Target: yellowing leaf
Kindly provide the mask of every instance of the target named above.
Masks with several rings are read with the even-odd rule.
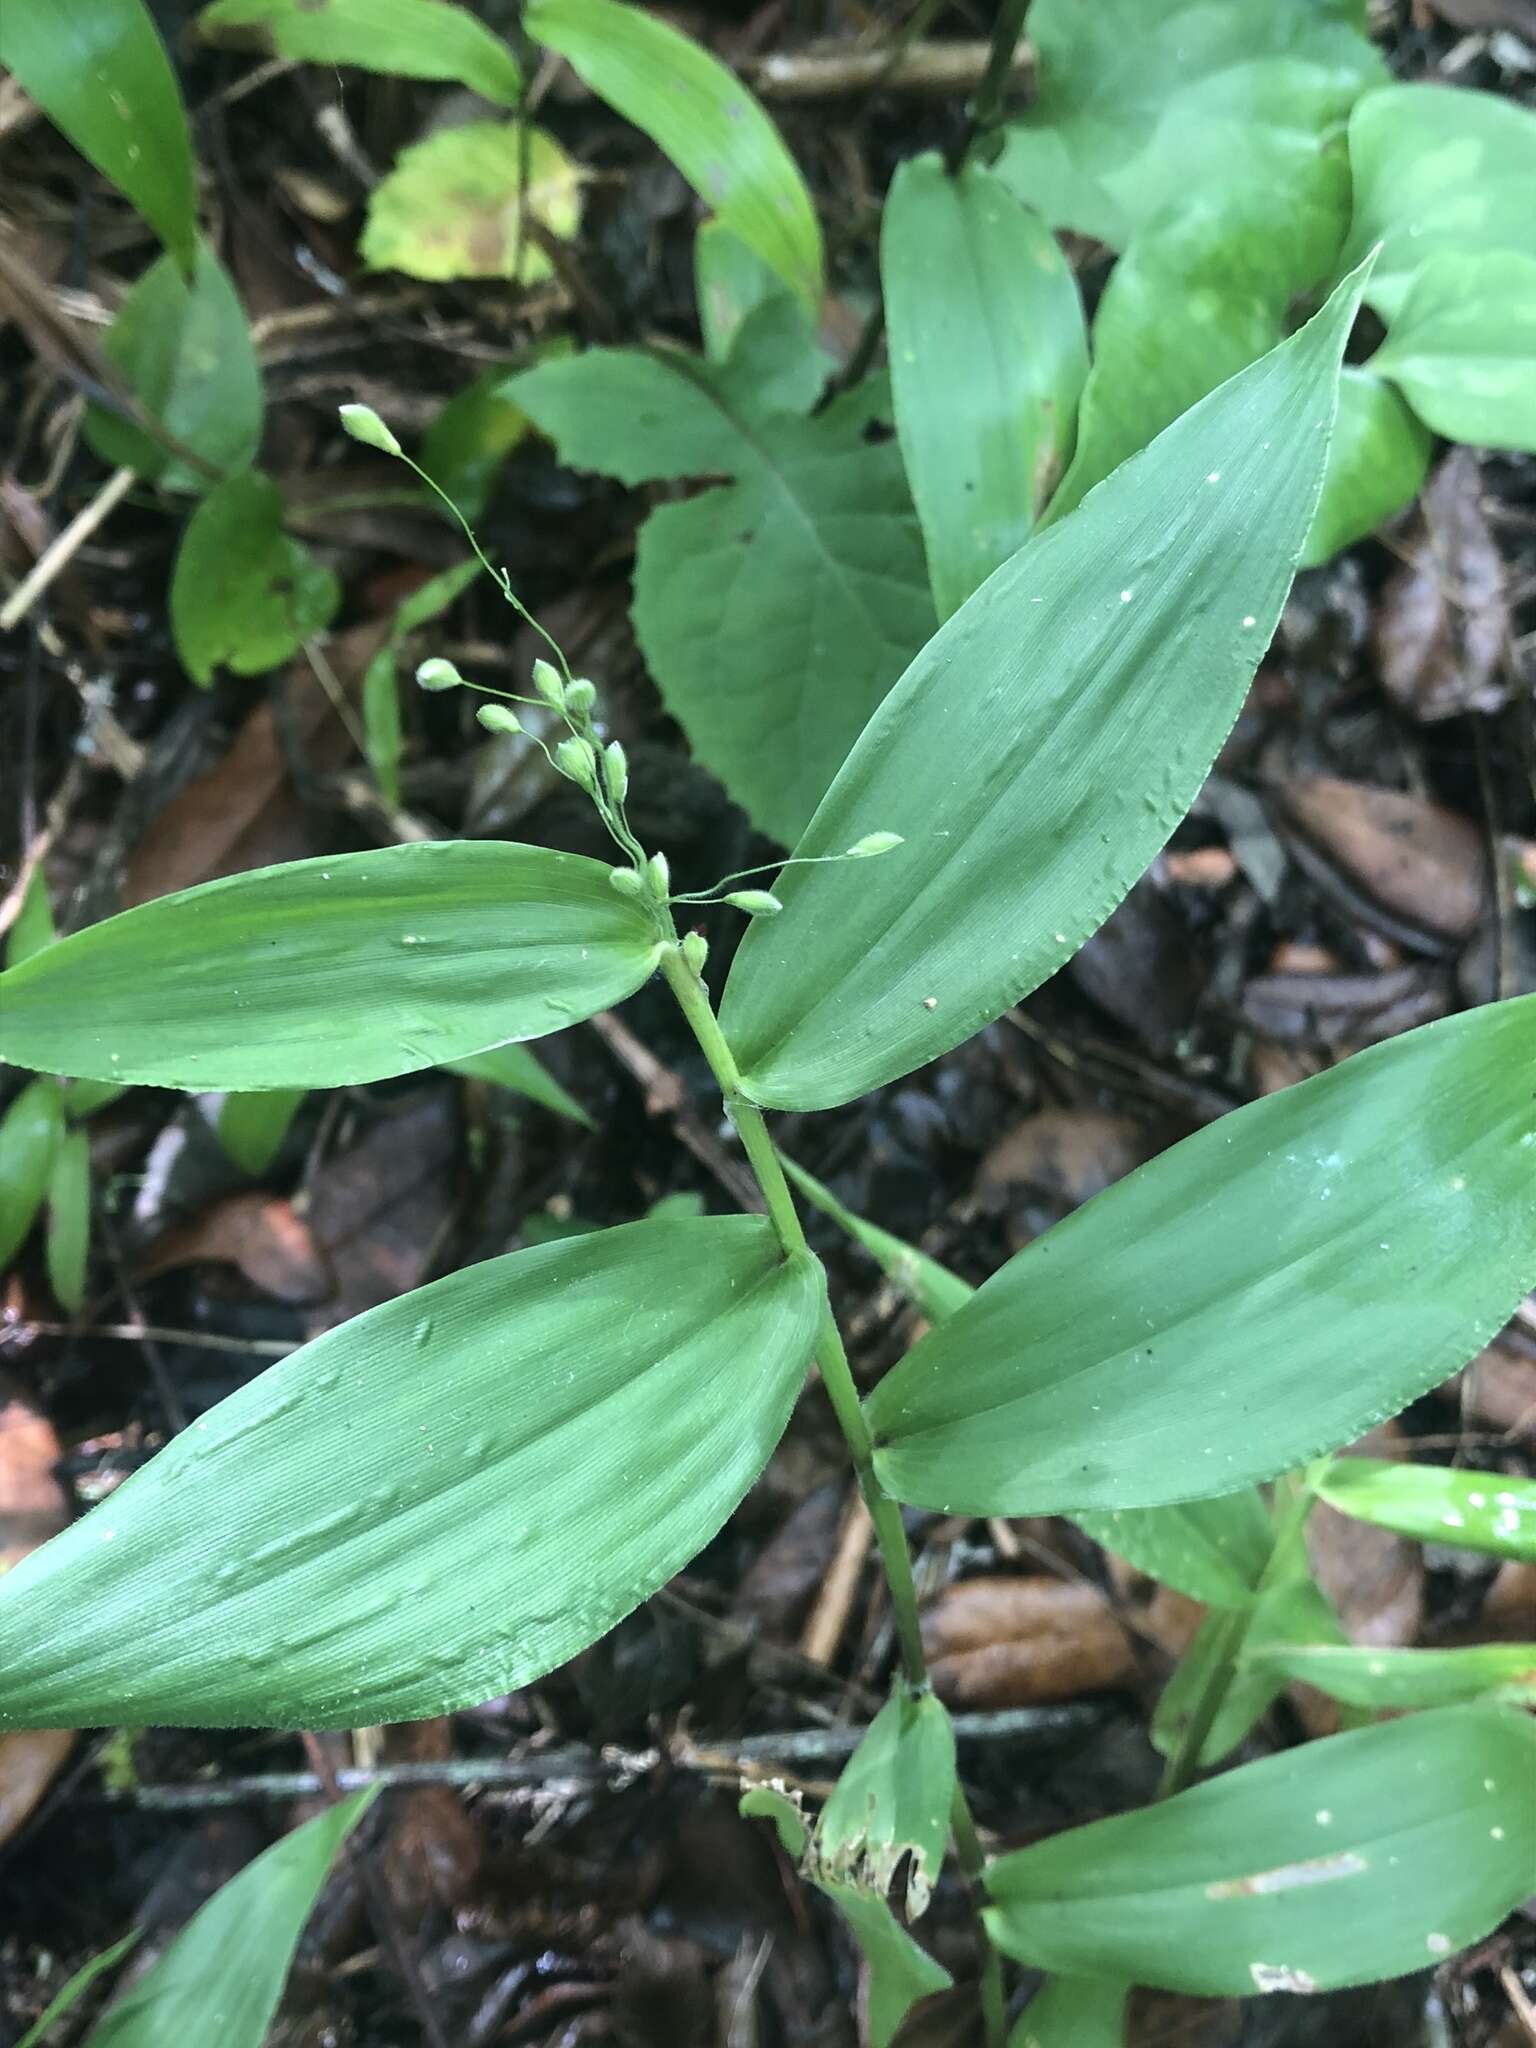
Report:
[[[562,240],[573,236],[580,219],[579,170],[547,133],[530,128],[522,138],[513,123],[474,122],[442,131],[405,150],[372,196],[360,250],[367,263],[436,282],[465,277],[513,277],[525,284],[550,275],[552,266],[531,228],[535,222]]]

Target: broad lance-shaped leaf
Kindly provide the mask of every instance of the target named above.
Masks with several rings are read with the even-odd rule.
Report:
[[[1422,1541],[1536,1563],[1536,1480],[1502,1473],[1351,1458],[1330,1468],[1318,1484],[1319,1496],[1347,1515]]]
[[[781,1789],[770,1784],[748,1788],[740,1800],[741,1814],[771,1820],[786,1854],[802,1864],[803,1875],[837,1906],[858,1944],[868,1970],[867,2022],[870,2048],[889,2048],[909,2010],[923,1998],[950,1987],[952,1980],[947,1970],[928,1954],[899,1922],[883,1896],[824,1869],[798,1805]]]
[[[563,57],[594,92],[652,138],[723,223],[769,264],[814,316],[823,291],[821,235],[809,193],[776,127],[750,92],[721,63],[695,41],[640,8],[612,0],[529,0],[522,19],[527,33]]]
[[[1147,1986],[1218,1997],[1330,1989],[1423,1970],[1482,1937],[1528,1896],[1536,1869],[1536,1719],[1499,1706],[1443,1709],[1320,1741],[1233,1771],[1165,1802],[1076,1829],[993,1862],[987,1874],[989,1929],[1006,1952],[1034,1966],[1067,1973],[1117,1975]]]
[[[953,175],[936,153],[904,162],[892,182],[881,230],[881,262],[897,430],[923,533],[937,616],[945,619],[1026,539],[1066,465],[1088,360],[1084,316],[1075,277],[1050,231],[989,169],[967,162]]]
[[[1009,2037],[1008,2048],[1124,2048],[1124,2025],[1129,1986],[1111,1979],[1052,1976],[1037,1990]]]
[[[77,933],[0,977],[0,1056],[16,1064],[108,1081],[227,1091],[346,1086],[415,1071],[562,1028],[628,996],[650,976],[659,955],[659,935],[642,909],[614,894],[602,862],[504,842],[425,842],[247,872],[149,902]]]
[[[727,981],[721,1015],[749,1096],[771,1108],[833,1107],[894,1079],[961,1042],[1052,974],[1111,913],[1189,807],[1234,719],[1279,617],[1318,497],[1334,409],[1339,358],[1357,301],[1358,281],[1342,289],[1306,328],[1203,400],[1093,493],[1071,518],[1028,541],[933,637],[871,718],[796,848],[796,857],[836,855],[872,831],[902,832],[906,843],[877,862],[786,867],[775,886],[784,913],[749,927]]]
[[[1243,1607],[1249,1602],[1269,1561],[1273,1545],[1273,1524],[1261,1495],[1252,1487],[1226,1495],[1155,1507],[1082,1514],[1073,1518],[1086,1535],[1146,1574],[1213,1607]],[[970,1300],[977,1290],[929,1255],[873,1225],[844,1206],[828,1188],[787,1156],[780,1154],[786,1173],[812,1204],[833,1219],[874,1257],[888,1276],[935,1322],[943,1321]]]
[[[1389,1711],[1442,1706],[1478,1699],[1499,1699],[1536,1706],[1536,1643],[1493,1643],[1453,1649],[1425,1649],[1326,1644],[1278,1644],[1260,1642],[1245,1646],[1240,1665],[1266,1671],[1284,1682],[1303,1682],[1348,1706]]]
[[[964,1308],[931,1331],[877,1387],[867,1403],[881,1481],[900,1499],[947,1512],[1021,1514],[1148,1506],[1264,1479],[1350,1440],[1443,1380],[1494,1336],[1536,1275],[1536,995],[1426,1025],[1222,1118],[1118,1182],[1015,1256]]]
[[[816,1831],[817,1855],[833,1876],[866,1885],[885,1897],[902,1859],[910,1855],[906,1888],[908,1918],[920,1917],[938,1880],[948,1839],[956,1779],[955,1737],[948,1711],[932,1693],[914,1694],[901,1685],[876,1716],[843,1771],[824,1808]]]
[[[102,1504],[0,1580],[0,1727],[135,1723],[325,1727],[417,1718],[453,1711],[531,1682],[587,1647],[683,1567],[717,1532],[764,1465],[783,1429],[809,1361],[821,1298],[819,1268],[805,1257],[785,1263],[765,1218],[651,1220],[540,1246],[465,1269],[324,1334],[209,1411]]]
[[[196,193],[190,133],[178,85],[149,8],[140,0],[52,0],[46,5],[22,3],[0,6],[0,63],[14,73],[18,82],[89,161],[118,186],[184,268],[191,265],[196,234]]]
[[[458,83],[499,105],[516,108],[522,96],[522,74],[511,49],[467,8],[440,0],[292,0],[216,0],[196,17],[196,31],[201,40],[222,45],[253,44],[283,58],[327,65],[349,65],[390,76]]]
[[[371,1804],[379,1788],[371,1787],[337,1803],[281,1838],[210,1897],[161,1956],[108,2011],[88,2037],[86,2048],[166,2048],[166,2044],[217,2040],[220,2048],[262,2048],[296,1947],[338,1849]]]
[[[513,377],[504,389],[558,446],[562,461],[634,482],[671,477],[726,476],[733,482],[657,508],[641,527],[636,557],[634,619],[641,646],[669,708],[683,725],[695,752],[764,830],[788,842],[801,831],[893,677],[933,630],[933,615],[919,533],[896,446],[867,441],[866,429],[890,417],[885,380],[873,377],[807,419],[823,373],[800,310],[781,293],[744,317],[724,365],[710,365],[675,351],[594,350]]]

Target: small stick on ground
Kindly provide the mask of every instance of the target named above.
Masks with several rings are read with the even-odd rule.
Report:
[[[844,1512],[834,1556],[801,1637],[800,1654],[814,1664],[829,1666],[835,1657],[845,1631],[858,1583],[873,1540],[873,1525],[861,1494],[856,1486],[851,1488]]]

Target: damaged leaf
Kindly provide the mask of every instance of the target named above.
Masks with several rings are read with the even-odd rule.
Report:
[[[948,1835],[955,1780],[955,1743],[950,1717],[936,1698],[898,1686],[855,1749],[822,1813],[816,1833],[817,1850],[829,1875],[868,1887],[885,1898],[902,1858],[910,1855],[906,1901],[908,1918],[921,1917],[939,1876]]]

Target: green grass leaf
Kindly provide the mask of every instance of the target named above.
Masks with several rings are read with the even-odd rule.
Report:
[[[16,2048],[40,2048],[56,2022],[69,2012],[96,1980],[108,1971],[130,1951],[140,1938],[141,1930],[136,1928],[95,1956],[75,1971],[37,2020],[16,2044]]]
[[[632,994],[656,967],[660,941],[644,910],[614,894],[603,863],[512,843],[428,842],[282,865],[224,878],[142,905],[69,937],[0,978],[0,1055],[12,1062],[104,1080],[222,1091],[349,1085],[407,1073],[561,1028]]]
[[[580,172],[558,144],[539,128],[526,131],[527,177],[522,176],[524,143],[514,122],[470,122],[440,130],[408,148],[372,193],[359,251],[368,265],[434,281],[505,276],[526,284],[551,275],[553,267],[548,253],[521,223],[523,210],[558,239],[571,240],[580,222]]]
[[[1039,79],[1035,103],[1008,131],[997,174],[1048,220],[1124,250],[1135,231],[1166,210],[1187,207],[1191,194],[1208,193],[1259,174],[1283,184],[1291,167],[1315,157],[1322,131],[1343,115],[1358,92],[1383,77],[1381,62],[1366,40],[1363,0],[1295,0],[1279,8],[1261,0],[1095,0],[1034,0],[1028,19]],[[1271,224],[1284,233],[1283,210]]]
[[[881,229],[881,260],[897,430],[924,537],[937,615],[947,618],[1027,538],[1071,452],[1078,399],[1088,367],[1085,325],[1076,279],[1049,230],[991,171],[971,163],[952,176],[937,153],[904,162],[892,182]]]
[[[906,843],[876,862],[787,867],[774,886],[785,913],[749,927],[726,982],[721,1019],[751,1097],[768,1107],[814,1109],[845,1103],[955,1047],[1055,972],[1111,913],[1190,806],[1234,720],[1280,615],[1321,488],[1340,358],[1358,287],[1346,289],[1305,329],[1197,405],[1093,494],[1073,516],[1028,541],[936,634],[879,706],[795,849],[796,856],[833,855],[878,829],[903,833]],[[706,499],[667,513],[696,514]]]
[[[1514,1704],[1536,1705],[1536,1643],[1493,1643],[1453,1649],[1378,1648],[1373,1646],[1256,1644],[1245,1648],[1240,1663],[1263,1668],[1286,1682],[1303,1682],[1346,1705],[1373,1710],[1394,1711],[1450,1705],[1480,1699],[1502,1699]]]
[[[398,666],[403,647],[412,633],[441,616],[481,571],[482,563],[474,555],[429,579],[400,603],[392,620],[388,638],[368,663],[363,680],[363,719],[368,758],[386,802],[398,806],[400,799],[399,771],[402,748],[402,726]]]
[[[867,1403],[881,1481],[901,1499],[945,1511],[1007,1515],[1155,1505],[1267,1478],[1352,1439],[1447,1377],[1495,1334],[1536,1275],[1536,1108],[1529,1079],[1536,1053],[1536,995],[1424,1026],[1220,1119],[1106,1190],[1011,1260],[963,1309],[928,1334],[877,1387]]]
[[[262,2048],[301,1934],[340,1846],[370,1806],[378,1788],[370,1788],[340,1802],[285,1835],[214,1893],[147,1972],[111,2007],[89,2036],[85,2048],[156,2048],[208,2039],[210,2025],[216,2025],[219,2048]]]
[[[337,576],[283,531],[284,502],[276,484],[259,471],[247,470],[218,484],[195,510],[184,531],[174,564],[169,599],[172,632],[181,661],[194,681],[206,687],[220,666],[245,676],[263,674],[287,660],[308,636],[323,629],[337,612],[341,593]]]
[[[717,1533],[778,1442],[809,1362],[822,1296],[819,1269],[807,1258],[785,1263],[766,1219],[742,1217],[636,1223],[505,1256],[458,1272],[324,1334],[210,1410],[95,1510],[0,1579],[0,1725],[168,1724],[327,1727],[418,1718],[453,1711],[534,1681],[592,1643],[685,1565]]]
[[[149,9],[141,0],[51,0],[47,6],[22,3],[0,7],[0,61],[76,148],[124,193],[183,268],[191,268],[196,242],[196,188],[190,134],[179,87]]]
[[[51,1075],[45,1074],[24,1086],[0,1118],[0,1230],[0,1271],[7,1267],[28,1235],[45,1198],[64,1130],[62,1091]],[[10,974],[0,977],[0,989],[10,980]]]
[[[90,1152],[88,1135],[82,1130],[64,1131],[56,1150],[47,1189],[46,1255],[49,1283],[57,1301],[72,1315],[78,1314],[83,1304],[91,1218]]]
[[[1338,410],[1322,493],[1302,560],[1303,566],[1315,566],[1372,532],[1414,500],[1427,475],[1433,437],[1393,385],[1366,368],[1346,365],[1341,375]]]
[[[526,1045],[514,1044],[498,1046],[465,1059],[445,1062],[446,1070],[467,1078],[484,1081],[522,1096],[586,1128],[595,1129],[594,1121],[580,1103],[554,1078]]]
[[[1318,1483],[1319,1496],[1348,1516],[1423,1542],[1473,1550],[1488,1555],[1536,1563],[1536,1480],[1501,1473],[1353,1458],[1333,1465]]]
[[[250,46],[290,59],[328,65],[348,65],[389,76],[459,83],[494,103],[516,108],[522,96],[522,74],[511,49],[467,8],[437,0],[290,0],[217,0],[198,15],[195,26],[199,39],[219,45]]]
[[[1536,1856],[1536,1803],[1528,1795],[1536,1765],[1536,1720],[1505,1708],[1460,1706],[1339,1736],[1240,1768],[1161,1804],[1075,1829],[991,1864],[987,1924],[1006,1952],[1035,1966],[1064,1972],[1118,1974],[1147,1986],[1216,1997],[1331,1989],[1424,1970],[1481,1938],[1528,1895]]]
[[[1426,261],[1405,292],[1386,341],[1371,360],[1369,370],[1395,384],[1427,426],[1445,437],[1469,444],[1536,452],[1536,255],[1495,250],[1466,254],[1448,251]]]
[[[1418,84],[1387,86],[1360,99],[1349,121],[1349,148],[1354,184],[1353,224],[1339,267],[1345,271],[1379,243],[1383,244],[1364,296],[1392,329],[1418,272],[1439,255],[1510,251],[1536,258],[1536,114],[1505,97],[1458,87]]]
[[[263,403],[260,371],[245,315],[232,281],[207,243],[199,239],[189,277],[167,256],[158,260],[132,285],[103,341],[104,349],[146,409],[208,469],[177,456],[135,424],[99,407],[87,409],[84,431],[92,450],[107,462],[132,468],[169,491],[201,495],[220,474],[241,470],[253,459],[262,433]]]
[[[700,44],[641,9],[612,0],[529,0],[523,19],[528,34],[565,58],[593,92],[650,136],[723,223],[766,261],[814,315],[823,291],[821,234],[806,186],[776,127],[750,92]]]
[[[793,392],[808,406],[821,377],[804,320],[782,294],[745,317],[723,369],[674,352],[597,351],[537,368],[510,381],[506,390],[556,442],[563,460],[635,483],[649,478],[726,475],[734,481],[653,511],[639,533],[633,621],[664,698],[699,756],[764,830],[787,842],[801,830],[894,675],[922,644],[934,625],[920,538],[895,444],[871,444],[867,432],[890,414],[883,379],[870,379],[811,419],[768,408]]]

